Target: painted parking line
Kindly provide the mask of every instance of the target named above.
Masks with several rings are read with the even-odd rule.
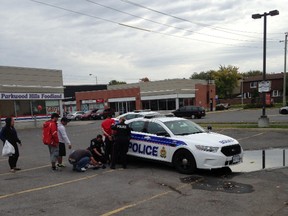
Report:
[[[21,173],[35,170],[44,168],[52,166],[50,165],[44,165],[42,166],[36,167],[25,169],[18,171],[15,172],[17,173]],[[6,173],[1,173],[0,176],[9,175],[15,175],[15,173],[8,172]]]
[[[143,203],[153,200],[157,198],[159,198],[168,194],[175,191],[171,190],[168,190],[163,192],[147,198],[139,201],[135,203],[130,204],[119,208],[108,212],[100,215],[103,216],[110,216],[116,214],[125,210],[131,208],[135,207]],[[190,185],[191,186],[190,184],[183,184],[176,188],[177,190],[181,189]]]
[[[240,141],[243,140],[247,139],[258,136],[265,134],[267,132],[260,132],[262,133],[255,134],[250,136],[237,139],[238,140]]]
[[[33,188],[25,190],[12,193],[3,195],[0,196],[0,200],[3,199],[17,196],[18,195],[29,193],[30,193],[47,189],[58,187],[74,183],[82,181],[91,179],[99,175],[99,172],[98,174],[90,175],[83,177],[72,180],[67,181],[54,184],[44,186],[40,187]],[[116,170],[108,170],[108,171],[101,173],[103,174],[113,172]]]

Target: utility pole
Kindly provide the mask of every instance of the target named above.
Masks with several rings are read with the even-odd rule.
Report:
[[[284,56],[284,69],[283,84],[283,106],[286,106],[286,61],[287,57],[286,59],[287,55],[287,38],[288,32],[286,32],[285,35],[285,39],[284,43],[285,41]]]

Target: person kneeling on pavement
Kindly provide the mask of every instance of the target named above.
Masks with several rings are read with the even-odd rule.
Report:
[[[90,164],[96,167],[98,166],[98,164],[93,157],[90,151],[88,150],[83,150],[79,149],[77,150],[76,150],[70,154],[68,159],[69,163],[73,165],[73,171],[84,172],[86,171],[86,169],[89,165]]]
[[[101,134],[98,134],[97,137],[91,140],[90,145],[87,150],[89,150],[91,153],[94,159],[98,162],[99,166],[100,166],[104,169],[106,168],[105,164],[107,163],[104,152],[103,151],[104,145],[103,138]]]

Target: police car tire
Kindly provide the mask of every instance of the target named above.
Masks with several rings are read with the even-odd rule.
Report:
[[[185,149],[180,149],[174,154],[173,159],[173,164],[177,171],[183,174],[190,174],[194,172],[195,172],[196,168],[196,162],[194,157],[192,153]],[[187,164],[183,164],[183,162],[186,158],[187,162]]]
[[[193,113],[191,116],[191,119],[195,118],[195,115]]]

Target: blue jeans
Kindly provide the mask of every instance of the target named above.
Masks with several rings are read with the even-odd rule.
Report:
[[[74,167],[77,171],[81,171],[81,168],[85,167],[90,161],[90,158],[88,157],[85,157],[81,158],[75,165],[74,163]]]

